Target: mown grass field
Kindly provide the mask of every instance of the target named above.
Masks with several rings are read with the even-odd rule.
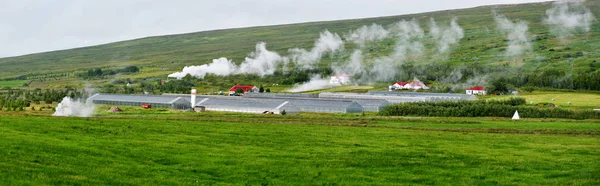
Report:
[[[0,112],[0,185],[86,185],[93,184],[116,185],[201,185],[217,184],[284,185],[374,185],[429,184],[484,185],[497,184],[538,185],[600,185],[600,126],[597,121],[539,120],[510,121],[504,118],[420,118],[363,116],[357,114],[256,115],[228,113],[189,113],[158,109],[144,110],[126,107],[124,113],[108,113],[105,106],[99,108],[97,118],[68,118],[47,116],[48,111],[19,113],[13,112]]]
[[[13,80],[11,81],[0,81],[0,88],[7,87],[21,87],[26,83],[28,82],[25,80]]]
[[[593,108],[600,108],[600,94],[596,93],[574,92],[564,92],[542,91],[534,91],[530,93],[525,92],[521,92],[517,97],[521,97],[526,99],[528,103],[533,100],[534,104],[543,103],[552,103],[559,107],[568,108],[582,108],[586,109]],[[484,99],[508,99],[515,96],[488,96]],[[572,102],[569,106],[568,102]]]

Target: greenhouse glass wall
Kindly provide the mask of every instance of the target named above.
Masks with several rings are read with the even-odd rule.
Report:
[[[143,104],[149,104],[153,107],[160,108],[166,108],[183,110],[190,109],[191,103],[187,100],[181,97],[168,97],[164,96],[142,95],[127,95],[105,94],[97,94],[88,98],[87,101],[96,104],[114,105],[129,106],[140,106]]]
[[[213,96],[208,96],[201,99],[195,106],[204,106],[205,110],[214,111],[234,112],[253,113],[259,113],[272,112],[275,114],[280,114],[284,109],[287,114],[295,114],[300,112],[299,108],[288,101],[282,100],[276,100],[254,99],[235,97]]]
[[[289,101],[293,104],[299,107],[301,111],[306,112],[313,112],[336,113],[353,113],[367,111],[378,111],[385,105],[390,103],[384,100],[352,99],[345,99],[323,98],[314,98],[292,97],[284,97],[282,96],[270,97],[253,97],[259,99],[277,99]],[[350,102],[355,102],[362,107],[362,110],[354,105]]]

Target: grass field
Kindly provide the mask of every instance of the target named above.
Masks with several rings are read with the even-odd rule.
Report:
[[[206,185],[210,184],[291,185],[373,185],[428,184],[484,185],[497,184],[538,185],[600,185],[600,126],[597,121],[545,120],[528,120],[516,122],[500,118],[418,118],[363,116],[355,114],[302,114],[293,116],[236,114],[232,113],[189,113],[155,109],[147,110],[124,107],[125,113],[109,113],[104,111],[107,107],[99,107],[99,116],[92,118],[75,118],[47,117],[47,111],[20,114],[0,112],[0,185],[85,185],[94,184],[117,185]]]
[[[26,83],[28,82],[25,80],[13,80],[11,81],[0,81],[0,88],[7,87],[21,87]]]
[[[533,100],[534,104],[541,103],[552,103],[559,107],[563,107],[567,108],[571,107],[576,108],[596,108],[600,107],[600,94],[594,93],[570,92],[559,92],[539,91],[535,91],[531,93],[522,93],[516,97],[521,97],[526,99],[528,103]],[[488,99],[507,99],[514,96],[492,96]],[[569,106],[568,102],[572,102]]]

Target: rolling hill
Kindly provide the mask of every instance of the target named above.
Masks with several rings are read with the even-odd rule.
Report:
[[[547,10],[553,7],[551,2],[511,5],[499,5],[407,15],[361,19],[305,23],[208,31],[184,34],[150,37],[95,46],[27,55],[0,59],[0,78],[12,78],[24,75],[37,75],[63,73],[68,74],[85,71],[94,68],[113,68],[134,65],[142,67],[140,74],[131,77],[164,77],[172,72],[179,71],[185,66],[206,64],[219,57],[226,57],[240,64],[258,42],[266,42],[269,50],[285,55],[292,48],[311,49],[320,32],[327,30],[343,37],[351,31],[365,25],[379,24],[385,26],[403,20],[415,20],[426,33],[430,32],[429,21],[432,17],[441,25],[448,25],[453,18],[457,18],[457,22],[464,31],[464,36],[450,51],[445,58],[430,58],[414,61],[417,65],[421,63],[441,63],[453,65],[480,63],[490,66],[513,66],[528,71],[543,69],[570,69],[571,73],[586,71],[596,65],[595,61],[600,61],[600,25],[598,21],[594,21],[589,31],[576,33],[566,39],[557,37],[543,21]],[[494,11],[513,21],[523,20],[529,25],[528,38],[531,42],[531,50],[518,58],[508,58],[504,56],[507,46],[506,34],[497,29]],[[367,56],[381,56],[390,51],[391,47],[384,47],[375,44],[366,46]],[[600,1],[586,1],[585,6],[595,15],[600,15]],[[325,56],[322,61],[326,64],[347,59],[349,54],[341,56]],[[423,41],[426,50],[424,54],[432,56],[435,52],[431,50],[434,40]],[[345,41],[345,51],[351,51],[358,47],[353,43]]]

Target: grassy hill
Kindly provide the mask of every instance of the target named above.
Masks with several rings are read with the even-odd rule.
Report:
[[[142,71],[149,76],[161,76],[180,69],[184,66],[209,63],[213,58],[224,57],[232,58],[237,62],[242,61],[246,54],[252,51],[257,42],[266,41],[268,49],[284,54],[292,47],[310,48],[320,32],[326,29],[342,35],[363,25],[377,24],[386,25],[402,20],[417,19],[424,30],[428,30],[428,20],[435,17],[439,24],[446,24],[454,17],[459,18],[458,22],[465,31],[465,36],[460,42],[460,46],[454,49],[446,62],[453,64],[469,61],[479,61],[488,64],[501,64],[508,61],[500,56],[504,47],[504,35],[495,31],[496,25],[493,18],[492,8],[513,20],[518,18],[529,22],[530,35],[546,38],[532,44],[535,54],[525,56],[526,68],[536,68],[550,64],[557,68],[564,67],[562,55],[576,51],[583,51],[584,57],[575,59],[576,66],[584,68],[593,60],[600,61],[600,25],[596,20],[589,33],[576,35],[567,42],[562,42],[549,34],[547,25],[541,24],[546,12],[551,6],[550,2],[529,4],[494,6],[487,6],[465,9],[397,16],[362,19],[320,22],[209,31],[185,34],[151,37],[96,46],[27,55],[0,59],[0,78],[16,77],[20,75],[70,72],[97,67],[136,65],[149,68]],[[600,15],[600,1],[587,1],[586,6],[596,15]],[[540,57],[549,59],[540,64]],[[552,48],[556,48],[555,52],[548,52]],[[571,51],[561,50],[568,47]],[[544,46],[545,50],[540,50],[540,46]]]

